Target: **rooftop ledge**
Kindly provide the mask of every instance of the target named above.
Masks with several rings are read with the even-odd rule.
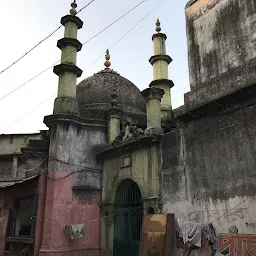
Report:
[[[130,151],[145,147],[149,145],[155,144],[159,144],[161,140],[162,135],[144,135],[139,137],[125,141],[121,142],[118,144],[114,145],[110,145],[100,152],[97,153],[97,157],[99,158],[103,158],[106,156],[114,154],[115,155],[119,153],[123,153],[126,151]]]

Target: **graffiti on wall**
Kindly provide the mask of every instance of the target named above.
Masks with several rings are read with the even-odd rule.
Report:
[[[223,255],[236,256],[256,256],[256,235],[254,235],[238,234],[238,230],[235,226],[231,226],[233,227],[229,228],[229,233],[227,234],[220,234],[219,238],[218,249]]]
[[[185,256],[195,256],[193,255],[204,256],[224,255],[231,256],[256,256],[256,234],[238,234],[238,230],[235,226],[229,227],[228,233],[221,233],[218,238],[218,243],[217,250],[214,250],[213,246],[209,244],[208,240],[202,238],[202,247],[200,248],[192,247],[188,248],[183,242],[182,238],[177,238],[177,248],[182,249],[182,255]]]
[[[197,222],[201,220],[206,216],[210,219],[215,219],[220,217],[218,216],[224,216],[218,221],[222,222],[233,221],[241,220],[245,219],[248,213],[248,208],[237,208],[229,211],[222,209],[224,210],[205,211],[199,211],[189,212],[187,216],[187,220]]]

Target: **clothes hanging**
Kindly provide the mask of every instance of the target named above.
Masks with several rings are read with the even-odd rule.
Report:
[[[202,228],[201,224],[197,223],[193,223],[181,220],[178,219],[179,233],[180,237],[184,238],[183,239],[184,244],[187,244],[188,247],[194,245],[198,247],[201,247],[201,238]]]
[[[84,237],[85,233],[84,228],[84,224],[78,224],[74,225],[66,225],[65,230],[69,232],[71,239],[76,239]]]

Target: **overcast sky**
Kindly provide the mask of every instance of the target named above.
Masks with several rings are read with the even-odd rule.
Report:
[[[169,65],[169,76],[176,86],[172,89],[172,100],[174,109],[183,104],[183,96],[189,89],[186,34],[184,8],[187,0],[166,0],[124,38],[110,50],[112,64],[111,68],[134,83],[141,90],[147,88],[152,79],[152,66],[147,62],[153,53],[151,37],[155,30],[155,23],[157,16],[161,22],[162,32],[167,34],[167,53],[173,58],[173,62]],[[0,62],[0,71],[10,64],[59,26],[60,18],[69,12],[71,0],[9,0],[0,2],[1,39],[0,44],[1,53]],[[56,96],[58,78],[50,69],[4,99],[0,100],[0,133],[13,133],[36,132],[47,127],[43,124],[43,117],[52,113],[54,100]],[[88,68],[84,69],[93,62],[108,48],[117,41],[131,28],[162,0],[148,0],[124,18],[91,41],[83,46],[82,51],[78,53],[78,66],[85,70],[79,81],[103,69],[104,57],[101,58]],[[16,65],[0,75],[0,98],[30,79],[60,59],[61,52],[56,46],[57,40],[63,37],[63,27],[50,38],[44,42]],[[83,28],[79,30],[78,37],[79,41],[83,43],[142,0],[114,0],[108,1],[96,0],[78,15],[84,22]],[[90,0],[77,0],[78,9],[87,4]],[[36,107],[47,99],[48,100],[37,108]]]

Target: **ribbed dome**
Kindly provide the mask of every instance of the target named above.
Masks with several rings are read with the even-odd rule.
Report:
[[[141,94],[140,90],[131,82],[114,71],[110,69],[106,69],[92,76],[87,78],[81,82],[77,86],[77,98],[80,110],[86,109],[93,109],[106,110],[110,108],[110,103],[112,99],[111,95],[115,87],[117,94],[118,105],[125,113],[136,114],[145,114],[145,101]]]

